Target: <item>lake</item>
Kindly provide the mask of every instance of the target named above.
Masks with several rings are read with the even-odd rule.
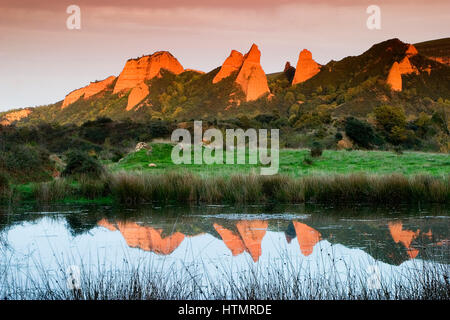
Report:
[[[286,286],[287,298],[330,298],[330,294],[348,294],[348,290],[397,290],[388,286],[414,286],[411,280],[414,273],[423,274],[425,269],[437,267],[445,275],[449,275],[450,249],[449,231],[450,219],[448,207],[413,207],[379,208],[360,206],[339,208],[307,205],[289,206],[250,206],[242,207],[220,206],[187,207],[167,206],[141,206],[137,208],[82,205],[68,206],[3,208],[0,215],[0,292],[3,298],[40,298],[45,290],[47,299],[50,291],[58,292],[86,286],[89,281],[123,284],[133,276],[152,281],[156,286],[165,288],[165,295],[160,294],[155,298],[230,298],[249,297],[248,288],[253,286],[262,291]],[[257,291],[251,294],[259,298]]]

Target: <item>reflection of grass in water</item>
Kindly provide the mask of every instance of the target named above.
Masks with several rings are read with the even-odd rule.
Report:
[[[219,261],[216,266],[219,276],[213,278],[204,260],[192,265],[162,263],[158,266],[148,259],[144,262],[120,261],[120,268],[108,266],[97,259],[95,267],[86,267],[92,264],[83,262],[80,271],[79,286],[75,291],[67,287],[68,267],[75,264],[68,261],[58,260],[56,270],[50,272],[40,260],[26,265],[35,271],[23,270],[24,279],[12,271],[12,266],[5,263],[0,266],[0,298],[5,299],[69,300],[76,299],[128,300],[151,299],[178,300],[193,299],[273,300],[326,299],[360,300],[373,299],[419,299],[446,300],[450,299],[449,265],[428,263],[417,260],[413,266],[406,268],[401,273],[397,271],[387,276],[382,274],[374,280],[370,270],[356,270],[354,265],[347,264],[327,255],[318,259],[315,266],[293,260],[288,256],[280,255],[281,259],[274,259],[270,266],[249,263],[245,271],[238,273],[232,264],[226,265]],[[331,264],[326,267],[320,266],[321,259],[331,259]]]
[[[104,199],[126,204],[150,202],[173,203],[209,203],[213,204],[226,203],[238,204],[261,203],[300,203],[307,202],[341,204],[346,202],[353,203],[448,203],[450,199],[450,175],[440,177],[427,175],[407,176],[398,174],[386,175],[371,175],[363,174],[306,176],[297,178],[284,175],[266,176],[251,174],[237,174],[229,176],[216,176],[204,177],[188,172],[171,172],[163,174],[147,174],[140,172],[118,172],[99,179],[82,178],[75,182],[69,179],[61,179],[34,185],[28,193],[24,191],[24,196],[19,189],[14,195],[17,198],[33,199],[42,203],[52,203],[77,199],[94,199],[98,201]]]

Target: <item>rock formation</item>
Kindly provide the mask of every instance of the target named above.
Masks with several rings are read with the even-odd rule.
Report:
[[[143,82],[142,82],[132,89],[128,97],[128,101],[127,105],[126,110],[129,111],[131,110],[145,98],[147,97],[149,93],[149,89],[147,85]]]
[[[30,109],[22,109],[24,110],[15,111],[8,113],[1,118],[0,125],[5,125],[3,126],[9,125],[16,121],[18,121],[24,118],[28,117],[28,115],[32,113],[32,110]]]
[[[394,62],[389,72],[388,77],[386,81],[391,86],[392,90],[397,91],[401,91],[403,86],[402,81],[402,75],[407,74],[415,73],[416,74],[420,74],[416,67],[412,65],[407,55],[399,62]]]
[[[312,228],[305,224],[293,220],[293,224],[296,232],[297,238],[301,251],[304,256],[309,256],[313,251],[314,246],[320,241],[321,237],[320,233],[316,230]]]
[[[402,89],[402,79],[400,70],[398,62],[394,62],[390,70],[386,82],[390,85],[392,90],[397,91],[401,91]]]
[[[224,62],[221,68],[214,78],[213,80],[213,84],[219,82],[223,79],[228,77],[234,72],[239,71],[242,66],[244,60],[244,56],[239,52],[235,50],[232,50],[229,56]]]
[[[160,76],[161,69],[165,69],[175,74],[179,74],[185,71],[183,67],[173,55],[166,51],[160,51],[151,55],[142,57],[137,59],[131,59],[127,61],[124,68],[118,78],[113,93],[117,93],[126,90],[134,88],[143,82],[154,78],[155,77]]]
[[[416,49],[414,45],[409,44],[407,49],[405,53],[405,54],[407,57],[411,57],[418,54],[418,50]]]
[[[293,85],[304,82],[309,79],[316,75],[316,74],[320,72],[320,65],[315,62],[312,58],[311,52],[305,49],[300,52],[298,61],[294,78],[291,85]]]
[[[389,72],[388,77],[386,81],[391,87],[395,91],[402,91],[403,84],[402,83],[402,75],[414,73],[419,74],[418,69],[413,65],[411,63],[409,58],[414,56],[418,54],[417,49],[413,45],[409,44],[406,49],[404,58],[399,62],[394,62]]]
[[[284,71],[283,71],[286,77],[291,84],[293,80],[295,75],[296,69],[292,66],[291,66],[290,62],[286,62],[285,66]]]
[[[429,59],[434,61],[445,65],[450,66],[450,57],[439,57],[431,56],[427,56],[428,59],[429,57]]]
[[[248,53],[244,56],[244,60],[241,68],[236,79],[236,83],[240,85],[246,97],[246,101],[252,101],[257,99],[266,94],[269,94],[270,92],[267,81],[266,75],[260,64],[260,58],[261,54],[257,46],[254,43]]]
[[[92,82],[88,85],[82,88],[73,91],[66,96],[63,103],[61,108],[63,109],[75,102],[83,96],[84,99],[87,99],[103,91],[110,85],[111,85],[116,78],[113,75],[103,80],[96,82]]]
[[[417,75],[418,71],[417,68],[414,67],[410,62],[409,58],[407,56],[397,65],[399,66],[399,70],[401,75],[405,74],[416,73]]]

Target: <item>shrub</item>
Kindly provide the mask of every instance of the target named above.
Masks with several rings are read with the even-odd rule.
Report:
[[[323,151],[322,145],[318,142],[313,142],[312,146],[310,150],[310,153],[311,157],[320,157],[322,155]]]
[[[371,125],[365,121],[362,121],[352,117],[346,118],[345,127],[345,132],[348,137],[361,147],[366,148],[371,148],[373,144],[376,144],[376,135]]]
[[[403,154],[403,150],[402,150],[401,146],[396,146],[394,147],[394,151],[397,155],[401,155]]]
[[[66,167],[62,173],[63,176],[80,175],[88,175],[91,177],[98,177],[103,173],[103,169],[100,163],[94,158],[83,152],[79,151],[69,151],[67,155],[67,163]]]
[[[313,160],[310,156],[305,156],[303,160],[303,163],[307,165],[312,165],[314,161]]]

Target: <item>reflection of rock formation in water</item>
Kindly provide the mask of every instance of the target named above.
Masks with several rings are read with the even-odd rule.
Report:
[[[389,222],[388,225],[391,235],[395,243],[402,243],[405,247],[407,249],[407,253],[410,258],[413,259],[419,254],[419,250],[411,247],[412,241],[420,235],[420,229],[415,232],[408,230],[403,230],[403,224],[400,222]],[[431,230],[425,235],[430,236]]]
[[[117,229],[113,224],[109,223],[109,221],[105,219],[103,219],[98,222],[98,226],[104,227],[105,228],[109,230],[110,231],[116,231]]]
[[[297,238],[301,251],[304,256],[309,256],[313,251],[314,246],[319,242],[321,238],[321,234],[316,230],[312,228],[305,224],[293,220],[293,224],[296,232]]]
[[[417,222],[420,229],[426,231],[407,230],[399,220],[390,221],[386,229],[386,220],[376,223],[357,220],[349,222],[345,221],[332,228],[322,228],[318,231],[321,226],[336,223],[336,219],[328,220],[317,220],[306,223],[285,220],[281,223],[288,243],[297,238],[302,256],[308,256],[312,254],[317,243],[322,240],[326,240],[352,248],[361,248],[378,260],[391,264],[400,264],[407,260],[416,258],[419,253],[417,242],[423,245],[430,246],[449,245],[444,239],[448,238],[448,228],[441,223],[427,221],[426,224],[422,221]],[[160,221],[152,216],[152,222],[136,224],[131,220],[122,221],[118,220],[112,223],[106,219],[99,220],[95,219],[94,223],[111,231],[120,231],[129,246],[161,254],[171,254],[181,243],[187,237],[207,233],[223,241],[228,249],[235,257],[247,251],[255,262],[259,260],[262,254],[262,241],[268,230],[280,230],[280,222],[276,220],[276,224],[270,220],[235,221],[226,219],[222,220],[206,220],[202,221],[192,218],[187,219],[175,226],[167,223],[167,217]],[[85,220],[76,223],[69,223],[70,227],[87,224]],[[431,259],[425,256],[421,250],[424,259]],[[342,227],[351,224],[350,228]],[[152,227],[156,223],[159,227]]]
[[[117,228],[104,219],[97,224],[112,231],[119,230],[130,247],[139,248],[146,251],[150,251],[158,254],[167,255],[171,254],[181,243],[185,237],[181,232],[176,232],[165,238],[162,237],[162,229],[155,229],[151,227],[141,226],[133,222],[121,222],[117,223]]]
[[[262,239],[264,238],[268,225],[267,221],[254,220],[250,221],[239,221],[236,225],[239,235],[215,223],[214,226],[215,230],[219,233],[225,244],[231,251],[233,255],[238,255],[245,251],[247,251],[255,262],[258,260],[262,253],[261,246]]]

